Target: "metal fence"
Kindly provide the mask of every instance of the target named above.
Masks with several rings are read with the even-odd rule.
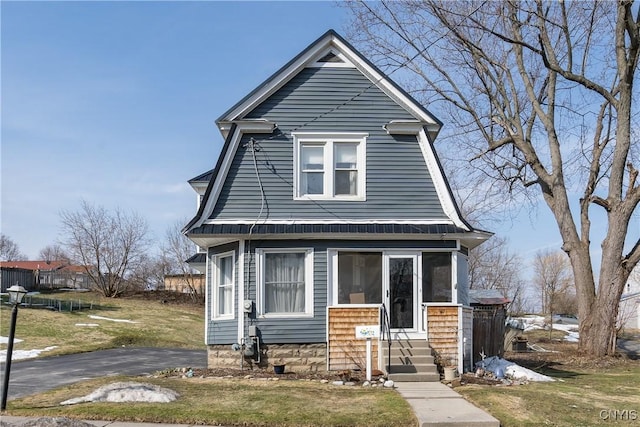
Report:
[[[26,295],[22,302],[21,306],[32,308],[39,308],[62,312],[68,312],[84,310],[90,310],[94,308],[94,303],[80,300],[63,300],[38,296]]]

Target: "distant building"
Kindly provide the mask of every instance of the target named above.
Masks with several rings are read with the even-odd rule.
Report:
[[[205,288],[205,274],[196,274],[190,275],[178,274],[176,275],[164,275],[164,290],[185,293],[192,293],[192,289],[194,289],[198,295],[203,295]]]
[[[621,297],[619,308],[619,324],[625,329],[640,329],[640,267],[636,267],[630,276],[628,281],[626,284]]]
[[[78,289],[88,289],[91,282],[84,266],[80,266],[70,265],[68,261],[63,260],[51,261],[38,260],[34,261],[0,261],[2,289],[3,292],[9,287],[18,283],[30,291],[44,289],[59,289],[63,288]]]

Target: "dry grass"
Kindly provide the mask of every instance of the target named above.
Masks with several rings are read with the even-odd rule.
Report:
[[[506,353],[504,358],[540,373],[553,377],[557,381],[513,386],[465,385],[455,389],[462,395],[500,420],[502,427],[537,426],[594,426],[598,425],[637,426],[640,422],[640,396],[638,392],[640,381],[640,361],[622,357],[592,358],[579,354],[576,344],[547,340],[548,335],[544,336],[529,334],[529,342],[535,342],[551,352]]]
[[[67,399],[86,395],[102,385],[113,382],[133,379],[120,377],[92,380],[50,392],[11,401],[9,407],[11,415],[24,416],[64,416],[72,418],[148,422],[242,426],[398,426],[416,425],[416,420],[407,402],[396,391],[385,389],[365,389],[361,387],[339,387],[321,383],[317,381],[297,380],[267,381],[258,379],[250,380],[234,378],[182,378],[174,377],[136,378],[132,380],[149,383],[174,390],[181,395],[177,401],[169,403],[88,403],[61,407],[59,403]]]
[[[16,338],[23,340],[14,344],[14,350],[28,350],[56,346],[54,350],[45,353],[47,355],[77,353],[121,346],[138,346],[204,349],[204,308],[198,305],[170,304],[153,299],[122,298],[116,299],[102,297],[96,293],[66,293],[48,294],[52,298],[66,298],[81,299],[91,302],[94,306],[91,310],[68,312],[60,312],[41,309],[19,308],[16,330]],[[8,336],[10,309],[3,305],[0,309],[0,335]],[[136,323],[116,322],[112,320],[93,319],[89,316],[98,316],[109,319],[128,320]],[[86,326],[93,323],[98,326]]]

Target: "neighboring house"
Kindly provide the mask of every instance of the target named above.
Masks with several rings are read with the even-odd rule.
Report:
[[[70,265],[68,261],[62,260],[47,261],[43,260],[37,261],[6,261],[0,262],[0,266],[2,269],[2,290],[6,289],[5,285],[12,286],[14,283],[13,277],[20,277],[19,283],[29,290],[52,289],[68,288],[73,289],[88,289],[90,286],[90,281],[88,276],[84,267],[80,266]]]
[[[205,290],[205,274],[193,274],[191,275],[179,274],[173,275],[164,275],[164,290],[185,293],[193,293],[194,289],[198,295],[203,295]]]
[[[191,180],[193,186],[208,182],[196,215],[183,230],[205,253],[207,282],[206,333],[209,366],[240,366],[240,354],[233,350],[245,345],[248,362],[261,365],[283,361],[289,370],[324,370],[363,368],[365,341],[355,340],[355,325],[390,325],[393,361],[386,358],[387,341],[374,343],[375,367],[397,373],[396,380],[434,378],[432,350],[441,363],[471,369],[472,310],[469,305],[467,260],[468,252],[492,234],[472,228],[461,216],[432,145],[442,124],[335,32],[330,30],[221,116],[216,123],[226,140],[214,170]],[[443,330],[456,339],[439,339]]]
[[[618,317],[620,326],[625,329],[640,329],[640,267],[636,267],[630,276],[622,294],[619,307],[619,313]]]

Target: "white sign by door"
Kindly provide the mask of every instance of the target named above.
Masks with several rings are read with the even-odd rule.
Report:
[[[379,338],[380,334],[380,330],[379,325],[364,325],[360,326],[355,326],[355,334],[357,339],[366,339]]]

